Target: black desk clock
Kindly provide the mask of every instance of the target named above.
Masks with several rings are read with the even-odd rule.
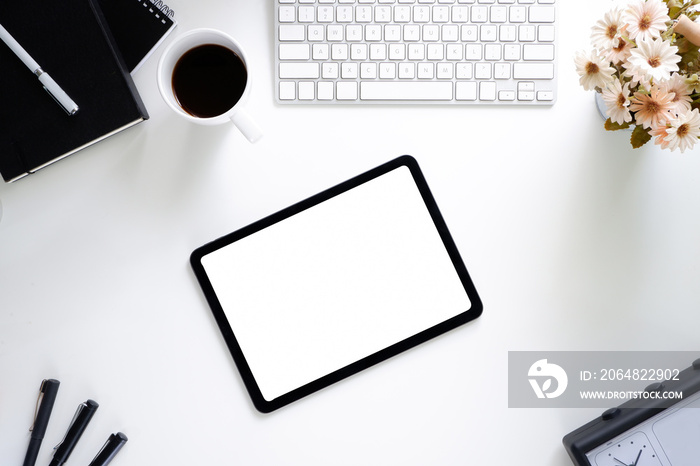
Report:
[[[634,399],[606,411],[599,417],[563,437],[563,443],[575,466],[700,466],[700,358],[688,368],[680,372],[676,379],[650,385],[644,391],[653,395],[646,399]],[[672,395],[682,392],[682,400]]]

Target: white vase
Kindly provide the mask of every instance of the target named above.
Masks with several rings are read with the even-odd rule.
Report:
[[[596,106],[603,120],[607,120],[608,118],[606,111],[607,113],[607,107],[602,97],[602,94],[598,92],[594,92],[594,95]]]

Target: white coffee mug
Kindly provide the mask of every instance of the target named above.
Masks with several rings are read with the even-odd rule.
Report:
[[[161,95],[170,108],[183,118],[194,123],[205,125],[217,125],[232,122],[250,142],[255,142],[262,136],[262,132],[243,107],[250,92],[251,81],[249,72],[243,93],[237,102],[227,111],[219,115],[211,117],[197,117],[184,110],[180,105],[173,89],[172,82],[173,72],[178,61],[185,53],[199,46],[211,44],[222,46],[231,50],[239,56],[247,70],[249,70],[245,54],[239,44],[230,36],[219,30],[203,28],[191,30],[179,36],[165,49],[158,63],[157,76],[157,82]]]

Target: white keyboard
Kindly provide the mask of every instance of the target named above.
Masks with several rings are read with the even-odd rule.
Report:
[[[465,104],[552,105],[556,99],[556,0],[276,0],[276,96],[279,103],[426,103]]]

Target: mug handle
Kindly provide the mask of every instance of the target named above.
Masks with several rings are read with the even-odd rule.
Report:
[[[257,142],[262,136],[262,132],[260,128],[253,120],[250,116],[243,108],[234,113],[230,118],[233,123],[248,140],[252,143]]]

